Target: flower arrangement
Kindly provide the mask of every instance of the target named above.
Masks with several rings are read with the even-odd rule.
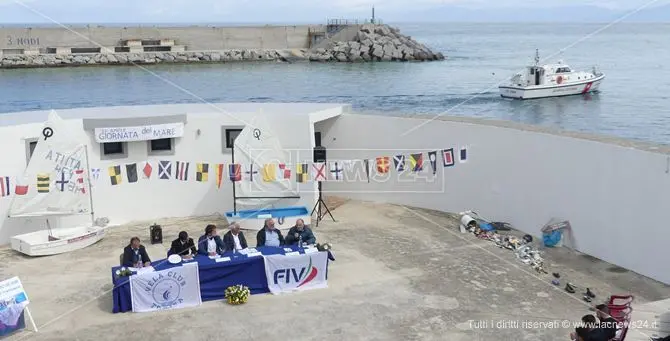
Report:
[[[132,271],[125,267],[121,267],[120,269],[116,270],[116,272],[115,273],[117,278],[129,276],[132,274]]]
[[[228,303],[232,305],[237,305],[246,303],[250,295],[250,292],[248,287],[241,285],[237,285],[229,287],[225,290],[225,297]]]
[[[317,244],[316,246],[319,251],[327,251],[331,250],[331,245],[327,243],[323,243],[325,244]]]

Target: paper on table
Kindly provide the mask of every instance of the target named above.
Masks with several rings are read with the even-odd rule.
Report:
[[[147,267],[139,268],[137,270],[137,274],[142,274],[150,272],[154,272],[155,271],[153,267],[151,266]]]
[[[220,258],[220,255],[217,255],[213,256],[207,256],[211,259],[215,259]]]
[[[300,253],[298,252],[293,251],[295,252],[288,252],[284,254],[287,256],[293,256],[300,255]]]
[[[315,248],[305,248],[304,251],[305,254],[317,253],[319,251]]]
[[[249,253],[249,249],[247,248],[239,250],[238,251],[239,253],[243,255],[247,255]]]
[[[219,262],[229,261],[231,260],[230,257],[224,257],[216,259],[217,264]]]
[[[263,255],[259,252],[252,252],[254,253],[249,253],[248,252],[247,257],[252,257],[259,256]]]
[[[284,251],[287,252],[291,252],[294,251],[290,248],[284,248]]]
[[[254,253],[259,252],[254,248],[248,248],[247,251],[248,249],[248,253]]]

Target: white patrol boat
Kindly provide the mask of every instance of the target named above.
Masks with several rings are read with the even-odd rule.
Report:
[[[605,75],[598,71],[595,66],[592,72],[573,71],[568,65],[564,64],[560,61],[556,64],[539,65],[539,53],[536,49],[535,65],[527,67],[526,72],[517,74],[512,78],[509,84],[499,86],[501,96],[505,98],[524,99],[532,99],[563,96],[583,94],[597,91]]]

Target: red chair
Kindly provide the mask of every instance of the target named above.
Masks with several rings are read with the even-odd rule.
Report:
[[[620,331],[619,337],[612,339],[612,341],[622,341],[625,339],[631,319],[633,309],[631,305],[634,300],[634,296],[630,295],[612,295],[607,304],[609,311],[609,315],[618,322],[624,324]]]
[[[623,305],[630,306],[634,299],[634,295],[611,295],[607,304],[610,305]]]

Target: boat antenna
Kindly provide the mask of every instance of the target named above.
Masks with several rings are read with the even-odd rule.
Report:
[[[537,66],[539,64],[540,60],[539,53],[539,49],[536,49],[535,60],[535,66]]]

